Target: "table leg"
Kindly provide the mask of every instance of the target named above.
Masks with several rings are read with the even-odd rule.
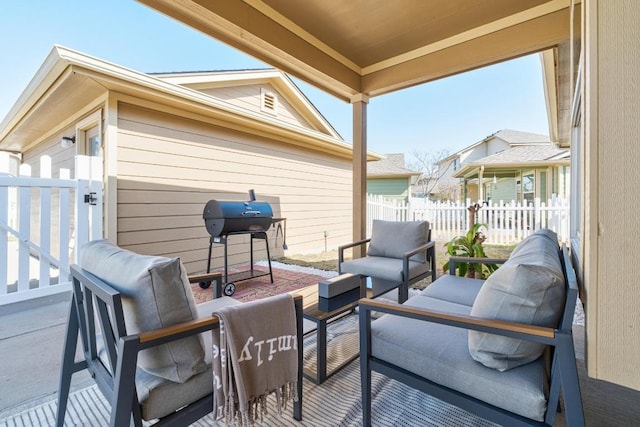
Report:
[[[317,322],[317,340],[316,344],[317,348],[317,384],[323,383],[327,378],[327,320],[322,320]]]

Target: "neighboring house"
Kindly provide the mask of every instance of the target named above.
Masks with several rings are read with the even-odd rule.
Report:
[[[408,201],[411,186],[415,184],[420,172],[409,169],[405,167],[405,160],[403,152],[396,154],[388,154],[384,159],[373,162],[369,162],[367,166],[367,193],[370,194],[383,196],[387,199],[393,199],[397,200]]]
[[[210,199],[248,201],[248,190],[253,188],[259,201],[270,202],[275,217],[287,217],[287,243],[290,250],[298,252],[320,251],[350,240],[352,233],[352,146],[346,143],[285,74],[274,69],[160,74],[145,74],[56,45],[0,126],[0,150],[21,154],[21,161],[32,166],[34,176],[38,176],[39,158],[43,155],[51,156],[54,173],[62,167],[74,170],[74,155],[101,156],[104,167],[104,236],[121,246],[141,253],[180,257],[190,273],[206,270],[209,239],[202,216],[204,206]],[[230,239],[230,264],[248,262],[247,235]],[[217,244],[214,248],[214,267],[221,266],[222,249]],[[270,244],[282,254],[282,235],[276,248],[273,232]],[[60,142],[63,137],[75,139],[66,149]]]
[[[570,154],[568,150],[557,148],[547,136],[511,130],[501,130],[466,148],[440,161],[439,168],[447,169],[438,186],[455,186],[459,188],[460,199],[503,201],[532,202],[536,197],[546,201],[554,195],[569,198],[569,176]]]

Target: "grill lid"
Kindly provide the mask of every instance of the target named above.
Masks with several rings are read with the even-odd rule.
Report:
[[[208,233],[214,237],[227,234],[251,231],[266,231],[271,225],[273,216],[273,212],[269,203],[252,201],[246,202],[209,200],[206,205],[203,212],[203,216]]]

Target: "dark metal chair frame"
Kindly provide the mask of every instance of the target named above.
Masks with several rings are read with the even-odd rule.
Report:
[[[560,393],[562,392],[567,423],[571,426],[584,426],[585,422],[581,398],[572,331],[573,317],[578,294],[578,287],[576,277],[567,250],[564,245],[559,251],[566,283],[566,296],[564,310],[557,328],[543,327],[435,311],[383,302],[379,300],[361,299],[359,304],[360,326],[360,352],[363,413],[363,426],[371,426],[371,372],[376,371],[444,401],[502,425],[517,426],[553,426],[556,413],[559,409]],[[546,416],[544,422],[538,422],[507,411],[429,380],[385,361],[375,358],[371,353],[371,330],[372,312],[382,313],[500,335],[546,344],[551,348],[551,363]],[[481,258],[465,258],[464,262],[489,262]]]
[[[56,426],[63,427],[72,375],[84,369],[88,370],[102,393],[111,405],[110,427],[130,425],[142,426],[141,408],[137,398],[135,379],[138,353],[145,349],[218,328],[218,317],[211,316],[138,334],[127,334],[120,293],[100,279],[76,265],[71,265],[73,292],[66,333],[59,387]],[[213,411],[213,394],[210,394],[157,421],[156,426],[187,426]],[[303,360],[302,297],[294,297],[297,325],[298,359],[299,366],[297,384],[299,399],[293,406],[293,415],[296,420],[302,420],[302,366]],[[105,366],[98,355],[98,337],[107,352],[109,366]],[[220,273],[213,273],[206,278],[215,282],[218,288],[214,295],[221,295]],[[82,338],[83,360],[75,361],[78,337]],[[101,333],[109,330],[113,333]],[[96,320],[100,327],[96,328]]]

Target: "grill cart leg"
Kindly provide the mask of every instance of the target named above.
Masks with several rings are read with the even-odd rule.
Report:
[[[265,241],[267,256],[267,258],[269,269],[270,280],[272,284],[274,283],[271,263],[269,246],[267,232],[256,232],[251,234],[251,238],[250,240],[251,244],[250,249],[251,256],[250,260],[252,273],[253,271],[254,260],[253,257],[253,238],[260,239]]]
[[[214,238],[210,238],[210,241],[208,251],[208,255],[207,270],[207,274],[210,273],[211,260],[212,252],[212,246],[213,242],[212,239]]]

